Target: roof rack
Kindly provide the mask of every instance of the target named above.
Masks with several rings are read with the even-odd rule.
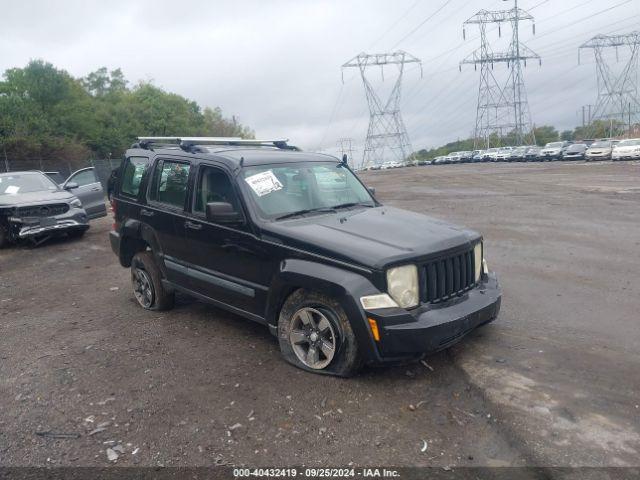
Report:
[[[139,148],[150,149],[153,144],[176,144],[184,150],[192,152],[196,150],[194,147],[200,145],[219,145],[240,146],[244,145],[249,146],[274,146],[280,149],[299,150],[297,147],[288,145],[288,139],[245,139],[238,137],[137,137],[138,141],[134,146]]]

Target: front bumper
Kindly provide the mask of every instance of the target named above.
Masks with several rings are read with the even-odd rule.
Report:
[[[588,159],[607,159],[611,157],[611,152],[587,152],[585,155],[587,160]]]
[[[640,159],[640,153],[630,152],[628,153],[624,153],[612,154],[612,160],[635,160]]]
[[[34,217],[14,218],[9,218],[11,230],[15,232],[18,239],[27,239],[67,232],[73,230],[85,230],[89,228],[88,219],[85,210],[82,208],[71,207],[66,213],[50,217],[46,217],[38,218]]]
[[[445,349],[456,343],[475,328],[490,322],[496,318],[500,310],[502,292],[495,274],[491,272],[484,277],[479,286],[442,304],[430,305],[423,305],[411,311],[398,308],[382,309],[366,312],[368,317],[376,320],[380,334],[380,342],[375,342],[379,354],[378,363],[389,363],[416,358]]]

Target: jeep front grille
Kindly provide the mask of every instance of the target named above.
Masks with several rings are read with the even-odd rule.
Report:
[[[52,204],[18,207],[16,213],[17,217],[47,217],[59,215],[66,213],[69,209],[69,205],[65,203],[60,203],[58,204]]]
[[[422,266],[422,286],[421,291],[422,301],[428,303],[437,303],[461,294],[471,289],[475,286],[474,257],[473,249],[427,263]]]

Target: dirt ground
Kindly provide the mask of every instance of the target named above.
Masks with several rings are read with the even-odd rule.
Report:
[[[477,331],[452,349],[427,358],[430,369],[421,364],[367,370],[351,380],[305,374],[282,361],[276,341],[264,327],[182,296],[173,312],[144,312],[133,300],[128,271],[120,267],[108,244],[109,217],[95,222],[83,240],[56,240],[37,248],[17,247],[0,251],[0,465],[121,465],[174,466],[219,465],[283,466],[287,465],[504,466],[510,465],[615,466],[640,465],[640,207],[640,163],[479,164],[407,168],[363,174],[382,202],[466,225],[484,233],[488,266],[498,272],[504,290],[503,309],[497,321]],[[108,460],[107,448],[113,448],[118,460]],[[71,434],[66,438],[51,438],[51,434]]]

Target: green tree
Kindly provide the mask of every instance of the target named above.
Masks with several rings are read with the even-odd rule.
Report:
[[[253,131],[238,122],[235,117],[225,117],[219,108],[201,108],[196,102],[162,89],[149,82],[141,82],[131,88],[120,69],[109,70],[103,67],[78,80],[43,60],[33,60],[25,67],[6,70],[0,83],[0,155],[13,160],[34,160],[34,168],[41,167],[49,161],[62,161],[66,164],[84,164],[89,157],[119,156],[140,135],[233,136],[253,138]]]
[[[537,145],[542,146],[546,144],[551,142],[558,141],[559,137],[558,132],[555,127],[546,125],[534,128],[534,132],[536,140]]]

